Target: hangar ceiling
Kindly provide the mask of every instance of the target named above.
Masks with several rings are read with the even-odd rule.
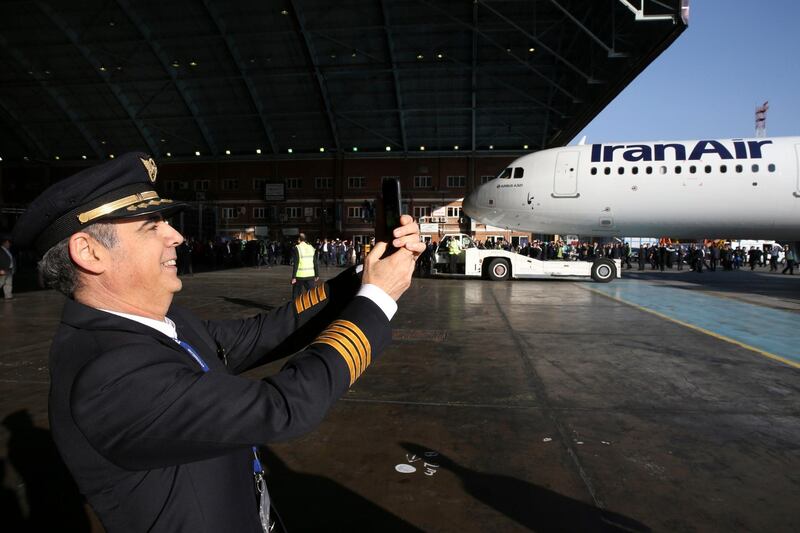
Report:
[[[343,0],[334,2],[321,0],[79,0],[71,1],[0,1],[0,157],[7,161],[20,160],[49,162],[104,159],[129,150],[146,150],[160,158],[248,158],[340,152],[352,154],[438,152],[534,149],[565,144],[685,29],[686,0]]]

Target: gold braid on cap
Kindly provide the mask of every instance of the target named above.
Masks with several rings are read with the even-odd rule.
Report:
[[[81,224],[85,224],[90,221],[125,207],[131,206],[137,203],[149,200],[144,206],[137,206],[130,210],[134,211],[140,207],[144,207],[147,205],[158,205],[161,203],[171,203],[171,200],[160,199],[157,192],[153,191],[145,191],[147,192],[138,193],[107,203],[89,211],[78,214],[78,219]]]

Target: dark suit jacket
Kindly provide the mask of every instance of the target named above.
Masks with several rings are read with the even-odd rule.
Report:
[[[142,531],[165,532],[260,532],[253,481],[251,446],[292,438],[317,426],[332,405],[388,343],[392,334],[384,313],[369,299],[353,296],[358,283],[352,268],[342,275],[279,309],[244,320],[202,321],[187,311],[173,306],[167,315],[176,323],[178,337],[193,346],[211,369],[206,374],[174,340],[145,325],[68,300],[51,351],[50,421],[54,439],[64,460],[109,533]],[[288,354],[311,343],[287,362],[282,372],[260,381],[235,376],[241,372]],[[355,339],[360,345],[339,346],[335,340]],[[340,319],[324,330],[333,318]]]

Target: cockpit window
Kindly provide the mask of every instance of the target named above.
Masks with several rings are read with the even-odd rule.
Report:
[[[512,168],[508,167],[510,168],[505,168],[498,176],[499,179],[510,179],[511,177],[512,172]]]
[[[524,168],[520,167],[516,167],[515,169],[514,167],[514,179],[519,179],[523,178],[524,172]]]

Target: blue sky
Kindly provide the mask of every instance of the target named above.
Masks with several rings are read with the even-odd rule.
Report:
[[[768,99],[767,136],[800,135],[800,0],[691,0],[689,27],[576,137],[575,143],[585,134],[589,143],[617,141],[748,137],[754,135],[754,109]]]

